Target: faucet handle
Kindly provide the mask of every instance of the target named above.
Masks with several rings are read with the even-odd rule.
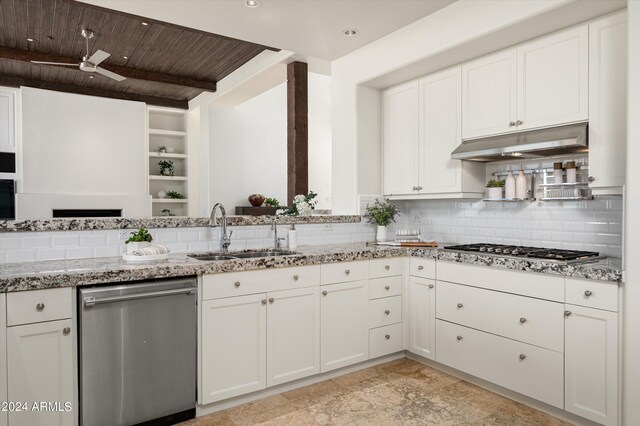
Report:
[[[230,231],[229,232],[228,239],[231,239],[231,235],[232,236],[234,231],[232,230]]]

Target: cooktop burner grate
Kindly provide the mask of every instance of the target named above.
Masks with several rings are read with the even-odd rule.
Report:
[[[448,246],[444,249],[492,254],[528,258],[568,261],[576,260],[589,259],[600,256],[598,252],[556,249],[509,245],[476,243],[470,244]]]

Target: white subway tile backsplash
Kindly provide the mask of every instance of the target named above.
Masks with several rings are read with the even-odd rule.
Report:
[[[37,249],[37,261],[60,260],[65,259],[66,254],[66,250],[63,248],[49,248],[45,249]]]

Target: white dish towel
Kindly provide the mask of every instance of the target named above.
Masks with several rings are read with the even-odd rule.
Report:
[[[143,256],[158,255],[171,253],[168,247],[164,245],[160,244],[152,244],[152,245],[133,251],[131,254],[135,256]]]

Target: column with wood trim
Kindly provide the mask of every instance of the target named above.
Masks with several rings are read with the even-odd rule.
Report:
[[[288,204],[291,205],[295,195],[308,193],[308,67],[306,63],[298,62],[293,62],[287,65],[287,116],[288,122],[287,131],[288,135],[287,152],[287,196]]]

